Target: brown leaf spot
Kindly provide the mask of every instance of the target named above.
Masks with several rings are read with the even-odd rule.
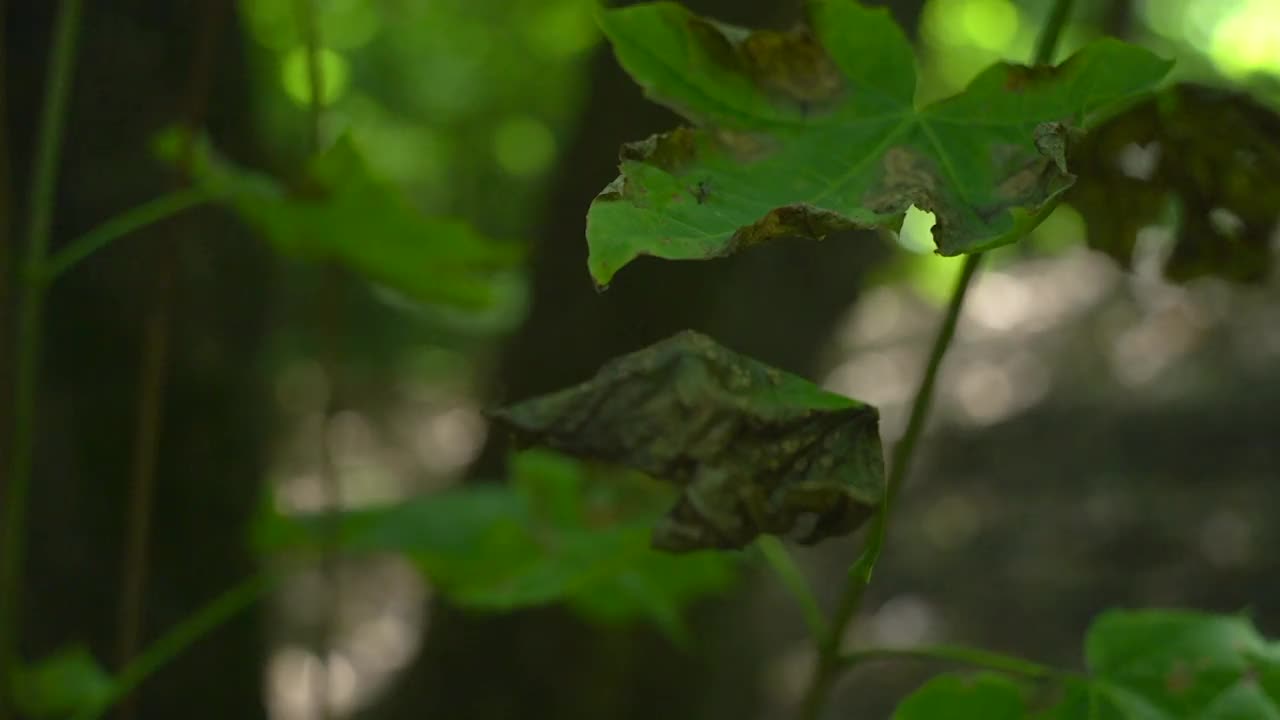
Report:
[[[785,32],[765,30],[753,32],[742,41],[738,49],[748,72],[767,93],[796,101],[804,107],[832,100],[840,95],[845,85],[843,77],[826,52],[806,27]]]
[[[731,252],[779,237],[803,237],[821,240],[832,232],[860,227],[843,214],[802,203],[777,207],[751,225],[738,229],[731,247],[727,252]]]

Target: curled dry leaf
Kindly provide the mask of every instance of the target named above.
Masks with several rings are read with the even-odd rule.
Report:
[[[1089,243],[1127,266],[1133,262],[1139,232],[1148,226],[1164,224],[1173,216],[1174,244],[1162,271],[1172,280],[1184,280],[1208,274],[1243,282],[1261,282],[1269,276],[1274,262],[1273,240],[1280,220],[1280,113],[1243,94],[1189,84],[1174,86],[1099,126],[1072,153],[1081,180],[1065,198],[1085,216]]]
[[[809,543],[854,531],[880,504],[886,487],[876,408],[823,390],[807,381],[728,350],[706,336],[688,330],[640,351],[610,361],[588,382],[494,411],[491,416],[516,432],[519,439],[578,456],[629,466],[680,488],[679,500],[652,533],[653,546],[672,551],[744,547],[761,533],[786,534],[799,531],[799,541]]]

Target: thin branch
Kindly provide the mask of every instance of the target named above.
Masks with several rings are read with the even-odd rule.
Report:
[[[1043,65],[1051,62],[1058,48],[1060,37],[1074,9],[1075,0],[1057,0],[1051,10],[1050,15],[1042,29],[1037,41],[1033,62],[1037,65]]]
[[[81,712],[75,720],[96,720],[112,706],[131,693],[144,681],[171,662],[192,645],[250,607],[274,585],[274,578],[261,575],[256,575],[220,594],[195,613],[189,616],[154,642],[125,667],[115,678],[111,693],[96,705]]]
[[[40,363],[43,323],[44,285],[39,280],[49,245],[57,179],[73,73],[81,11],[81,0],[63,0],[57,14],[38,139],[33,167],[22,282],[16,360],[13,417],[12,468],[6,490],[5,514],[0,542],[0,720],[9,716],[12,670],[19,660],[20,598],[23,593],[27,496],[30,489],[34,451],[37,391],[40,380]]]
[[[808,583],[783,543],[774,536],[763,535],[757,541],[757,545],[787,591],[793,596],[799,607],[811,637],[815,643],[821,643],[829,633],[828,622]]]
[[[860,608],[873,571],[884,545],[892,509],[910,466],[916,446],[926,424],[932,401],[933,391],[942,361],[953,337],[968,288],[981,262],[981,253],[967,256],[940,328],[935,338],[921,383],[915,397],[905,433],[895,448],[883,504],[870,529],[866,548],[851,569],[828,634],[819,649],[818,665],[802,706],[801,717],[807,720],[815,720],[824,706],[835,678],[841,665],[839,649],[847,627]]]
[[[1071,673],[1018,657],[971,647],[941,645],[906,648],[870,648],[852,651],[842,654],[839,661],[842,666],[849,667],[870,661],[889,660],[908,660],[945,662],[992,670],[1037,680],[1044,680],[1067,676]]]
[[[40,276],[43,282],[52,283],[79,263],[116,240],[216,198],[219,194],[207,188],[196,187],[180,189],[145,202],[110,219],[72,241],[59,251],[49,257]]]
[[[866,546],[850,571],[828,634],[818,649],[818,659],[811,683],[802,702],[800,717],[804,720],[817,720],[827,702],[831,689],[840,670],[851,665],[849,656],[841,656],[840,647],[848,625],[861,607],[868,585],[885,543],[892,509],[908,474],[918,442],[926,425],[941,364],[953,337],[969,286],[981,263],[983,254],[976,253],[968,255],[951,296],[946,313],[931,350],[924,374],[912,405],[907,427],[902,438],[894,449],[883,504],[870,529]],[[1074,0],[1056,0],[1048,20],[1039,38],[1034,56],[1036,64],[1046,63],[1054,54],[1059,39],[1072,10]]]

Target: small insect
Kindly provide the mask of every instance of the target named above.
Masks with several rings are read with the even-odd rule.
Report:
[[[693,195],[698,204],[704,204],[712,192],[708,181],[699,181],[692,190]]]

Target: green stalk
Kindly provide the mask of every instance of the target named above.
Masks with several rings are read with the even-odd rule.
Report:
[[[273,584],[274,578],[262,575],[256,575],[225,591],[156,640],[119,672],[115,679],[110,693],[95,705],[80,712],[74,720],[95,720],[115,704],[135,690],[141,683],[160,669],[168,665],[184,651],[196,642],[254,604]]]
[[[823,642],[829,633],[828,622],[807,581],[782,542],[773,536],[763,535],[755,542],[763,555],[782,583],[784,588],[792,595],[799,607],[808,630],[815,644]]]
[[[218,193],[207,188],[196,187],[180,189],[145,202],[110,219],[69,243],[65,247],[48,258],[40,275],[40,281],[50,284],[89,256],[105,247],[115,240],[168,218],[185,210],[216,199]]]
[[[34,453],[36,409],[45,285],[40,279],[48,249],[60,155],[70,93],[81,10],[81,0],[63,0],[56,19],[37,146],[34,160],[22,276],[16,356],[13,418],[12,467],[6,492],[3,527],[0,542],[0,720],[9,717],[11,685],[19,655],[18,631],[25,555],[25,513],[30,486]]]
[[[908,660],[945,662],[991,670],[1035,680],[1046,680],[1071,675],[1071,673],[1017,657],[970,647],[941,645],[904,648],[867,648],[843,654],[840,659],[841,664],[851,666],[870,661],[887,660]]]
[[[828,701],[831,689],[840,670],[856,664],[859,655],[842,655],[840,649],[847,627],[861,607],[873,571],[885,544],[892,509],[910,468],[918,442],[927,423],[941,363],[952,340],[969,287],[982,261],[982,252],[966,256],[962,270],[950,298],[946,314],[935,338],[924,373],[913,402],[906,430],[893,452],[883,505],[870,528],[866,547],[851,569],[828,633],[819,647],[817,665],[802,703],[800,717],[804,720],[817,720]],[[1046,64],[1053,56],[1063,29],[1072,11],[1074,0],[1057,0],[1038,40],[1034,60],[1034,64]]]

